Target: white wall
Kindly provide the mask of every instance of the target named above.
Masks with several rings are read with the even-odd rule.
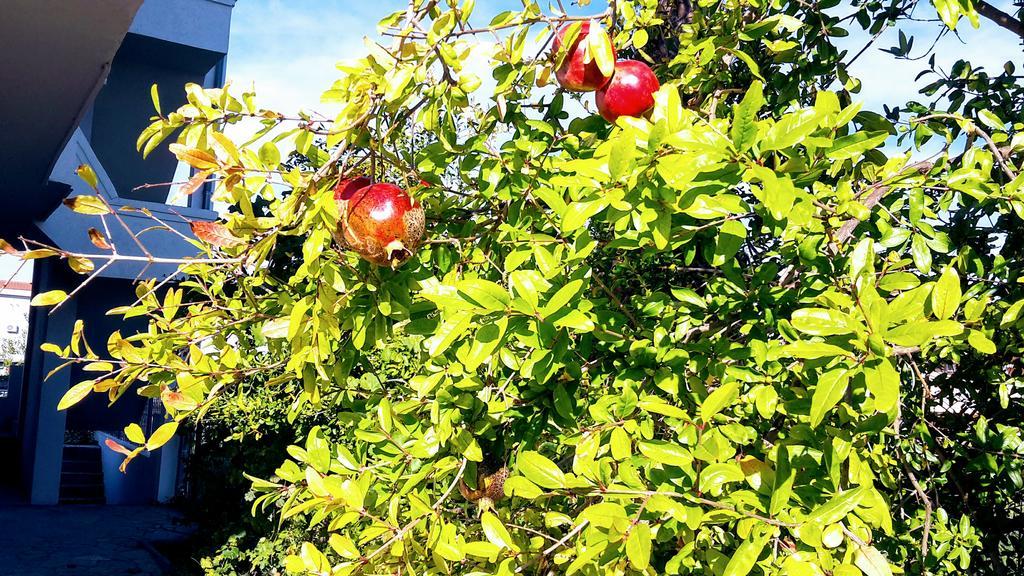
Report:
[[[19,286],[13,287],[0,288],[0,340],[14,341],[22,344],[27,340],[29,304],[31,296],[31,292]],[[22,349],[19,354],[12,357],[0,358],[0,367],[4,360],[21,360],[24,351]],[[0,345],[0,356],[6,347]],[[0,281],[0,286],[4,283]]]

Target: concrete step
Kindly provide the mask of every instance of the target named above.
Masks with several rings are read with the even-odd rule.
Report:
[[[61,497],[58,504],[65,505],[105,505],[105,499],[101,496],[99,497],[87,497],[83,498]]]
[[[65,445],[63,452],[63,457],[60,488],[60,503],[65,504],[103,504],[105,500],[100,447],[96,445]]]
[[[69,502],[75,502],[94,501],[100,503],[105,501],[103,485],[73,486],[61,485],[60,503]]]
[[[64,445],[63,454],[64,459],[100,459],[100,446],[94,444],[92,445]]]
[[[102,474],[102,467],[100,461],[74,460],[64,460],[62,464],[62,472],[75,473],[89,473]]]
[[[65,470],[62,470],[61,477],[62,481],[72,481],[81,483],[85,482],[102,483],[103,479],[102,471],[99,470],[82,472]]]

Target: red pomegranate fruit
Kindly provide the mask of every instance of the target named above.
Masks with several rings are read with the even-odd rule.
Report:
[[[648,65],[642,62],[633,60],[621,60],[616,63],[614,76],[605,86],[596,92],[595,98],[598,111],[608,122],[613,123],[621,116],[641,117],[654,106],[654,93],[659,90],[660,84],[654,73]]]
[[[342,179],[335,188],[334,199],[337,201],[350,199],[355,192],[362,188],[373,184],[372,180],[364,176],[357,176],[352,178]]]
[[[556,79],[562,87],[570,91],[587,92],[598,90],[608,82],[611,76],[607,76],[602,73],[596,61],[592,56],[588,58],[586,41],[590,31],[591,22],[583,22],[573,43],[568,49],[561,65],[555,71]],[[571,24],[567,24],[559,29],[556,34],[553,43],[554,54],[558,54]]]
[[[365,176],[341,181],[335,189],[335,196],[339,209],[339,224],[334,236],[338,243],[352,250],[368,261],[378,265],[396,267],[409,259],[420,245],[425,227],[425,216],[421,205],[400,187],[385,183],[372,184]]]

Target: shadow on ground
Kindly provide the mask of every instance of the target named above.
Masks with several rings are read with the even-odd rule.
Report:
[[[187,538],[190,532],[180,524],[180,514],[171,508],[154,506],[110,506],[88,505],[36,506],[0,501],[0,526],[4,527],[4,542],[0,546],[0,574],[7,576],[111,576],[131,575],[158,576],[171,568],[156,549]]]

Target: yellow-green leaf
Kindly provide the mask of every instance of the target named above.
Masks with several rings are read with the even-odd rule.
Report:
[[[615,66],[615,56],[611,39],[603,27],[596,25],[591,25],[587,38],[588,46],[591,57],[596,63],[602,74],[607,77],[613,74]]]
[[[819,377],[813,393],[810,414],[810,423],[812,428],[818,427],[826,415],[842,398],[846,391],[850,377],[849,369],[842,367],[827,372]]]
[[[30,305],[35,306],[48,306],[57,304],[63,302],[69,296],[66,292],[58,289],[38,294],[32,298]]]
[[[982,332],[978,330],[971,330],[968,334],[968,341],[970,345],[983,354],[991,354],[995,353],[997,349],[995,343],[991,340]]]
[[[64,410],[76,404],[86,397],[93,389],[93,381],[86,381],[72,386],[62,397],[58,403],[57,410]]]
[[[125,427],[124,431],[128,440],[136,444],[145,444],[146,440],[144,432],[137,423],[132,423]]]
[[[761,538],[751,537],[746,540],[738,547],[726,566],[722,576],[747,576],[752,569],[762,551],[765,544],[765,540]]]
[[[64,199],[62,202],[72,210],[78,213],[90,215],[100,215],[109,214],[110,210],[105,202],[100,197],[89,195],[80,195]]]
[[[481,518],[481,524],[485,535],[490,542],[498,546],[517,552],[520,550],[503,524],[492,512],[485,512]]]
[[[172,421],[162,424],[157,430],[153,432],[145,443],[148,450],[155,450],[167,443],[174,435],[176,433],[178,426],[177,422]]]
[[[875,548],[871,546],[858,546],[854,556],[854,561],[857,567],[867,576],[894,576],[885,557]]]
[[[932,310],[936,317],[943,320],[951,317],[956,311],[959,306],[962,295],[959,276],[954,267],[950,266],[945,269],[933,289],[931,296],[931,300]]]
[[[566,486],[566,479],[564,474],[555,463],[536,451],[525,451],[518,457],[517,466],[520,473],[528,479],[540,486],[546,488],[562,488]]]
[[[648,568],[650,561],[652,542],[652,536],[650,528],[648,524],[644,522],[640,522],[633,527],[629,534],[626,544],[626,553],[629,561],[636,570],[643,572]]]
[[[76,174],[90,186],[94,190],[98,188],[98,177],[92,167],[86,164],[80,164],[76,170]]]
[[[739,381],[731,381],[723,384],[709,394],[701,404],[700,409],[701,418],[705,423],[710,422],[713,417],[726,407],[732,404],[738,397]]]

